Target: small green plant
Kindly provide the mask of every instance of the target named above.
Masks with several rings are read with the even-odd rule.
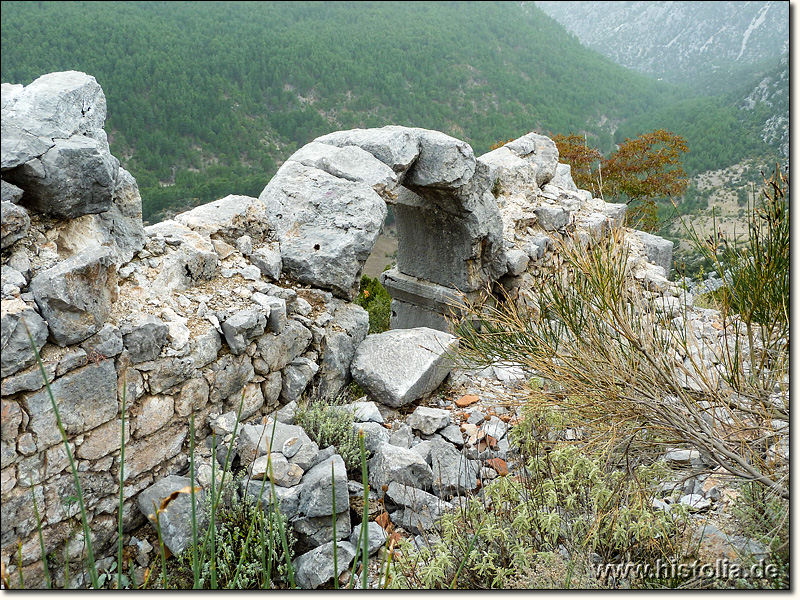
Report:
[[[349,474],[357,474],[361,464],[360,450],[357,432],[353,429],[354,419],[354,413],[343,406],[345,399],[349,399],[349,394],[346,393],[332,400],[328,400],[321,398],[307,398],[299,407],[294,417],[295,424],[301,426],[310,438],[317,443],[320,448],[325,448],[332,445],[336,448],[339,455],[343,458]]]
[[[288,585],[288,572],[280,537],[278,519],[288,536],[289,548],[293,547],[294,541],[286,517],[269,506],[265,506],[246,495],[241,500],[217,505],[215,512],[216,535],[214,568],[217,588],[222,589],[257,589]],[[167,567],[171,587],[181,589],[195,588],[195,567],[193,559],[198,549],[193,545],[176,558],[175,563]],[[197,587],[201,589],[211,589],[211,574],[212,562],[209,556],[199,565]],[[223,497],[237,497],[237,490],[244,475],[243,472],[231,478],[222,486],[221,493]],[[214,508],[210,497],[206,499],[202,507],[208,521]]]
[[[503,193],[503,189],[502,184],[499,177],[494,180],[491,192],[495,198],[499,198]]]
[[[745,483],[740,490],[740,494],[732,508],[732,512],[744,535],[758,540],[767,545],[770,550],[772,562],[779,567],[779,577],[769,583],[777,588],[789,589],[790,579],[790,511],[789,500],[776,497],[763,487],[753,483]]]
[[[369,333],[380,333],[388,330],[390,326],[391,305],[391,297],[388,292],[382,285],[378,279],[363,275],[361,281],[359,294],[354,302],[369,312]]]

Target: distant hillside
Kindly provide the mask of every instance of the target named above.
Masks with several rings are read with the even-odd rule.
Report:
[[[692,90],[628,70],[584,45],[533,3],[489,2],[15,2],[3,1],[0,76],[3,82],[27,84],[44,73],[75,69],[94,75],[107,93],[110,147],[140,184],[145,219],[154,223],[179,210],[233,193],[258,195],[283,160],[312,138],[334,130],[395,124],[437,129],[469,142],[479,155],[493,144],[534,130],[547,134],[578,132],[587,134],[592,144],[607,153],[621,136],[665,127],[689,139],[689,171],[722,168],[766,150],[761,135],[750,135],[752,118],[770,124],[760,103],[743,120],[738,104],[758,86],[756,81],[737,100],[694,99]]]
[[[732,77],[739,83],[742,76],[749,79],[754,67],[773,67],[777,58],[787,52],[789,47],[789,1],[732,2],[728,1],[699,2],[695,1],[656,2],[650,1],[599,1],[585,2],[535,1],[536,5],[561,23],[583,43],[622,65],[653,76],[678,83],[687,83],[711,93],[719,93],[719,85],[726,86]]]
[[[588,131],[609,149],[616,124],[654,107],[666,106],[680,96],[677,89],[623,69],[583,46],[560,25],[532,6],[524,10],[515,3],[257,2],[2,2],[2,81],[26,84],[46,72],[75,69],[95,75],[108,96],[108,121],[112,150],[141,183],[146,219],[156,219],[174,207],[205,202],[231,192],[258,194],[281,161],[299,146],[321,134],[338,129],[398,124],[439,129],[469,142],[478,154],[487,151],[491,144],[535,130],[546,132]]]

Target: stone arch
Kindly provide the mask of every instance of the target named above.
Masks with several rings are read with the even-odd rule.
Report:
[[[382,281],[392,297],[392,329],[426,326],[445,331],[448,327],[445,316],[462,294],[472,296],[508,272],[501,214],[492,190],[498,172],[509,165],[491,153],[477,160],[470,145],[438,131],[389,125],[382,128],[341,131],[321,136],[291,155],[260,195],[271,220],[270,225],[280,242],[284,273],[301,282],[329,290],[348,301],[356,296],[363,266],[379,235],[387,211],[386,203],[394,205],[399,238],[397,267],[382,274]],[[520,156],[543,155],[531,136],[553,143],[546,138],[532,134],[517,141],[516,153],[506,148],[536,185],[537,164]],[[551,160],[554,173],[558,151],[554,151]]]

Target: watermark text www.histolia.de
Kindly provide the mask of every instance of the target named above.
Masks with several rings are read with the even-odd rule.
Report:
[[[619,563],[602,563],[595,565],[596,573],[599,579],[606,579],[610,577],[617,579],[644,578],[667,579],[692,579],[701,578],[723,580],[748,579],[776,579],[779,574],[778,566],[768,563],[763,559],[756,563],[744,565],[724,559],[719,559],[714,563],[700,563],[696,561],[691,563],[683,563],[658,559],[655,563],[639,563],[635,562]]]

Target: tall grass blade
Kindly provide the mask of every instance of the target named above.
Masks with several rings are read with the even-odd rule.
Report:
[[[91,536],[88,524],[82,490],[75,463],[53,393],[40,355],[26,322],[23,320],[31,347],[34,352],[53,410],[72,473],[81,514],[81,520],[87,552],[87,559],[92,585],[96,590],[99,586],[98,575],[92,547]],[[69,585],[67,580],[64,585]]]
[[[365,442],[363,429],[359,429],[359,447],[361,456],[363,496],[363,510],[361,532],[361,536],[363,548],[362,563],[362,588],[367,590],[368,586],[367,569],[369,556],[368,551],[368,517],[369,513],[368,506],[369,490],[367,468]]]
[[[48,567],[46,554],[42,531],[41,519],[36,500],[34,488],[31,488],[32,501],[35,515],[42,559],[47,589],[52,589],[52,585]]]
[[[119,485],[118,527],[118,558],[117,562],[118,568],[117,589],[122,589],[123,564],[123,527],[124,479],[125,439],[125,425],[126,403],[127,381],[123,381],[123,389],[121,413],[121,435]]]
[[[194,449],[195,432],[194,421],[194,412],[190,417],[190,481],[191,515],[192,537],[192,559],[193,581],[193,589],[199,589],[199,584],[200,566],[198,554],[197,541],[197,525],[195,495],[195,472]]]
[[[218,503],[215,486],[216,482],[216,434],[212,432],[212,458],[211,481],[211,495],[213,500],[210,517],[210,533],[211,537],[210,558],[211,563],[210,568],[210,586],[212,590],[217,589],[216,568],[216,512]]]
[[[166,564],[166,556],[164,543],[160,525],[160,510],[154,500],[153,504],[154,506],[154,514],[156,525],[158,542],[159,544],[159,552],[161,560],[163,584],[163,589],[167,591],[168,587]]]
[[[337,552],[336,523],[336,474],[333,467],[333,461],[331,461],[331,481],[333,484],[331,487],[331,503],[333,506],[333,588],[337,590],[339,589],[339,557]]]

